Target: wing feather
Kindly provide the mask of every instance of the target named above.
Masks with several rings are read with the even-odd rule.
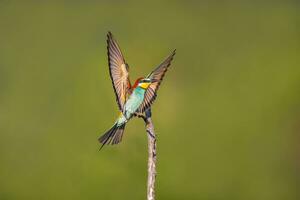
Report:
[[[108,32],[107,37],[107,42],[108,60],[110,76],[111,78],[115,94],[116,94],[116,100],[118,104],[120,110],[123,111],[123,108],[127,98],[129,89],[131,84],[130,84],[128,68],[129,68],[128,64],[126,63],[120,48],[116,41],[111,33],[112,32]]]
[[[160,85],[167,70],[171,63],[176,52],[176,50],[174,50],[160,65],[147,76],[147,78],[150,78],[156,81],[152,83],[151,84],[146,91],[145,96],[143,102],[140,107],[139,106],[138,112],[142,113],[150,107],[155,100],[157,95],[157,90],[158,90]]]

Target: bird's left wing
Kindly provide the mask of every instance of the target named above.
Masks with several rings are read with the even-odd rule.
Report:
[[[129,71],[128,73],[129,67],[127,63],[126,63],[120,48],[116,41],[111,33],[112,32],[108,32],[107,37],[107,45],[108,55],[109,69],[110,75],[115,93],[116,95],[116,99],[120,110],[123,111],[124,104],[125,104],[128,93],[129,90],[131,86],[129,78]]]
[[[150,107],[154,101],[157,95],[157,91],[160,85],[167,70],[171,63],[176,52],[176,50],[174,50],[160,65],[147,76],[147,77],[155,81],[148,87],[148,88],[145,94],[144,100],[138,110],[139,113],[142,113]]]

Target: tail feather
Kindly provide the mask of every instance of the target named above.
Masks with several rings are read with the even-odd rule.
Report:
[[[104,147],[103,146],[107,144],[107,145],[112,144],[112,145],[117,144],[120,142],[121,142],[123,134],[125,127],[125,122],[123,125],[119,126],[117,126],[117,123],[103,135],[97,140],[101,143],[102,143],[102,147],[101,145],[100,150]]]

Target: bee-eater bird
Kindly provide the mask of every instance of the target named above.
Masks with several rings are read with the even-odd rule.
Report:
[[[146,77],[138,78],[133,86],[131,84],[129,78],[129,65],[125,61],[124,57],[118,44],[111,33],[112,32],[108,32],[107,37],[108,62],[110,75],[120,112],[119,116],[112,127],[98,139],[102,145],[100,149],[106,144],[118,144],[122,139],[122,138],[126,123],[136,114],[140,114],[145,112],[151,106],[155,99],[157,94],[157,91],[164,76],[175,54],[175,50],[157,67]]]

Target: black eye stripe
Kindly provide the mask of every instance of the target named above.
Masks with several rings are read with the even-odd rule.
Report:
[[[148,83],[152,81],[149,80],[141,80],[140,83]]]

